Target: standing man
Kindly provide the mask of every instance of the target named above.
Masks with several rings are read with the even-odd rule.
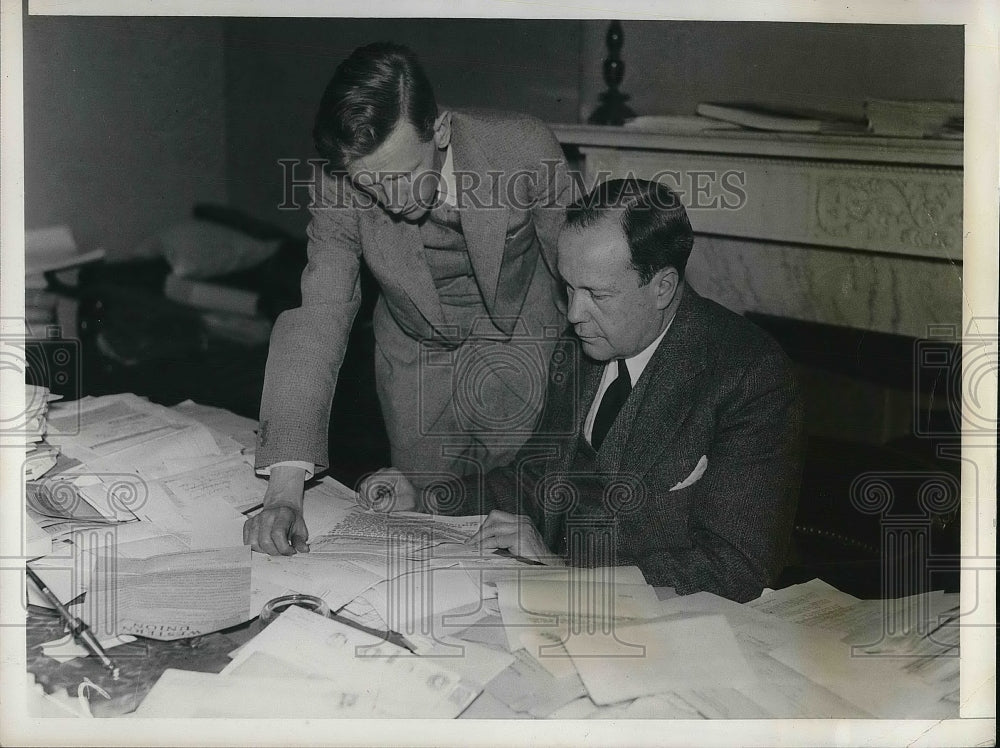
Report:
[[[381,471],[360,487],[359,502],[381,510],[418,508],[457,514],[490,514],[474,540],[484,548],[505,548],[519,557],[584,566],[637,565],[651,585],[674,587],[681,595],[703,590],[741,602],[757,597],[781,572],[797,506],[801,461],[802,409],[789,361],[775,341],[749,321],[698,295],[683,279],[694,236],[679,198],[663,184],[630,179],[605,182],[569,210],[558,248],[558,267],[569,295],[568,320],[574,327],[556,350],[544,413],[536,432],[511,464],[463,481],[464,495],[443,507],[428,503],[398,470]]]
[[[278,555],[306,551],[308,532],[302,517],[303,482],[328,464],[328,430],[332,400],[349,333],[360,302],[359,268],[362,257],[382,287],[374,314],[376,386],[390,441],[392,462],[409,473],[419,486],[508,463],[535,427],[545,392],[549,357],[564,319],[555,267],[556,246],[570,185],[558,144],[544,124],[527,116],[494,112],[439,111],[429,81],[410,49],[384,42],[360,48],[338,67],[322,98],[314,129],[317,150],[329,162],[313,192],[307,266],[302,276],[302,305],[279,316],[272,334],[264,384],[256,458],[257,473],[271,476],[261,512],[246,523],[243,539],[256,550]]]

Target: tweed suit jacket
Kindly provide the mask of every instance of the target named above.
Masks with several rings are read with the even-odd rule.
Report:
[[[705,590],[741,602],[755,598],[780,574],[792,528],[800,479],[802,410],[788,360],[777,344],[755,325],[686,287],[675,317],[596,454],[596,468],[591,475],[572,472],[585,417],[597,393],[605,363],[583,357],[571,330],[567,330],[553,358],[545,408],[539,425],[512,465],[464,480],[464,497],[451,513],[480,514],[495,508],[530,516],[550,549],[568,555],[571,565],[637,564],[650,584],[674,587],[680,595]],[[567,520],[582,507],[598,532],[613,532],[611,558],[577,558],[566,546]]]
[[[308,263],[302,275],[302,306],[282,313],[273,329],[265,374],[256,457],[258,469],[283,460],[303,460],[322,468],[329,465],[327,450],[331,405],[352,324],[360,305],[359,269],[362,258],[380,284],[381,296],[374,315],[375,336],[383,350],[413,350],[412,342],[448,336],[440,299],[425,259],[418,227],[389,214],[352,186],[348,178],[324,175],[314,191],[308,230]],[[546,294],[550,305],[556,303],[555,252],[570,184],[559,145],[543,122],[525,115],[488,111],[453,111],[451,140],[461,220],[473,270],[492,322],[505,333],[513,332],[539,262],[548,265],[553,292]],[[480,175],[477,183],[467,175]]]

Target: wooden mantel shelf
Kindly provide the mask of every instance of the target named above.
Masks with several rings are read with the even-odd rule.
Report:
[[[744,130],[709,130],[694,134],[663,133],[624,127],[571,124],[549,124],[561,144],[566,145],[659,151],[673,151],[850,162],[883,163],[962,168],[963,140],[938,140],[911,138],[891,138],[860,134],[852,135],[778,133]]]

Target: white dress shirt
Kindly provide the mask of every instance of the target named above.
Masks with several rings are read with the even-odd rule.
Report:
[[[444,204],[453,207],[457,207],[457,196],[456,181],[454,169],[452,148],[450,144],[446,149],[445,159],[442,165],[438,189],[438,193]],[[306,481],[315,475],[315,465],[309,461],[278,461],[272,465],[257,469],[256,474],[262,476],[269,476],[272,468],[280,466],[298,467],[304,469]]]
[[[618,376],[618,370],[617,359],[612,359],[606,364],[598,391],[590,407],[585,423],[584,435],[589,444],[591,441],[593,425],[601,401],[606,391]],[[633,387],[638,380],[673,321],[673,317],[657,338],[638,354],[625,359],[626,367]]]
[[[446,150],[445,159],[442,165],[441,172],[441,177],[439,181],[438,192],[444,204],[453,207],[457,207],[457,197],[456,180],[454,171],[453,156],[453,148],[449,145]]]

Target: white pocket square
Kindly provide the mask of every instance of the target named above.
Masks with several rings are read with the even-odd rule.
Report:
[[[703,455],[698,462],[691,474],[686,478],[671,488],[670,491],[677,491],[689,487],[700,479],[706,470],[708,465],[707,455]]]

